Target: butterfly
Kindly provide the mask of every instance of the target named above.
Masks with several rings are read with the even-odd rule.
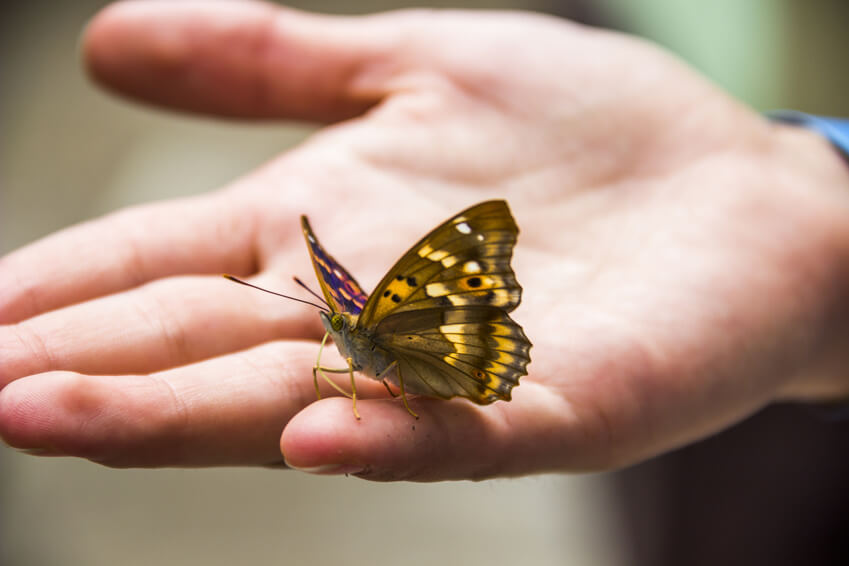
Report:
[[[314,382],[319,398],[318,374],[353,400],[353,412],[358,420],[354,371],[397,387],[407,412],[418,418],[407,402],[407,393],[440,398],[462,397],[482,405],[511,398],[511,390],[527,372],[531,344],[520,325],[507,315],[520,304],[522,290],[509,263],[519,230],[505,201],[493,200],[477,204],[446,220],[409,249],[390,269],[369,297],[355,279],[320,245],[305,215],[301,217],[302,229],[324,299],[330,310],[318,313],[326,331],[313,372]],[[348,365],[344,368],[329,368],[321,366],[321,352],[330,336]],[[323,373],[349,373],[352,391],[350,396]]]

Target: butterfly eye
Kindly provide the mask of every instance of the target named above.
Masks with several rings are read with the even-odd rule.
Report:
[[[343,316],[339,313],[335,313],[331,318],[331,326],[333,330],[338,332],[342,329],[344,322]]]

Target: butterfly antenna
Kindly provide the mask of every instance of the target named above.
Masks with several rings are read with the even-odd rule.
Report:
[[[222,274],[223,277],[229,280],[267,293],[299,302],[313,306],[323,311],[328,311],[324,306],[308,301],[289,296],[254,285],[229,274]]]
[[[305,283],[296,276],[293,278],[296,283],[327,306],[329,308],[330,306],[324,298],[319,295],[305,284]]]

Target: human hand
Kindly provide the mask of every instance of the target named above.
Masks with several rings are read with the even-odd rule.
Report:
[[[625,465],[716,432],[776,399],[828,399],[849,394],[847,328],[849,173],[826,143],[813,134],[767,123],[662,52],[638,40],[531,14],[413,11],[352,18],[316,16],[256,3],[129,3],[112,5],[86,31],[84,55],[94,77],[112,89],[163,106],[215,115],[255,119],[298,119],[332,123],[304,144],[220,191],[191,199],[132,208],[52,235],[0,259],[0,409],[0,433],[10,445],[40,453],[79,456],[113,466],[275,465],[284,453],[290,465],[375,479],[429,480],[492,477],[556,470],[602,469]],[[420,235],[465,206],[496,196],[508,199],[521,230],[513,264],[525,295],[515,315],[534,345],[529,373],[513,391],[513,401],[480,407],[463,400],[410,399],[418,422],[376,382],[360,379],[359,423],[345,397],[315,399],[311,376],[321,330],[316,310],[248,291],[218,277],[224,271],[253,276],[251,281],[284,292],[291,275],[312,273],[297,217],[305,212],[325,246],[369,288]]]

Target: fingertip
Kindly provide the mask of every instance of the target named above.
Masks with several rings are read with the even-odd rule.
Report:
[[[280,448],[287,465],[292,468],[313,473],[332,473],[333,469],[339,466],[352,464],[357,459],[356,450],[352,450],[352,443],[345,444],[340,440],[355,433],[363,421],[356,419],[351,408],[351,401],[343,398],[331,397],[311,404],[295,415],[285,427],[280,439]]]
[[[92,78],[113,91],[157,105],[183,110],[236,118],[285,118],[329,122],[357,116],[379,101],[384,93],[352,86],[355,79],[375,58],[373,34],[361,34],[361,23],[334,25],[338,18],[313,15],[265,2],[143,2],[127,0],[108,6],[93,18],[84,33],[81,44],[86,69]]]
[[[301,411],[288,423],[281,436],[280,447],[288,466],[302,471],[326,475],[359,473],[374,466],[374,462],[381,459],[374,441],[381,433],[388,434],[397,426],[398,408],[389,400],[360,400],[357,405],[361,418],[357,419],[354,414],[351,400],[343,397],[334,397],[317,401]]]
[[[342,397],[316,402],[303,410],[288,423],[281,438],[281,450],[288,465],[298,470],[324,475],[351,474],[375,481],[431,481],[477,477],[483,474],[489,475],[489,455],[485,452],[494,445],[491,436],[492,422],[478,407],[461,400],[447,401],[424,398],[410,399],[411,408],[421,416],[417,420],[405,409],[400,399],[361,400],[357,405],[362,418],[358,421],[352,413],[351,401]]]
[[[161,85],[151,84],[152,79],[163,81],[176,79],[184,68],[189,52],[190,46],[185,33],[188,23],[180,12],[192,7],[196,2],[179,3],[173,6],[163,2],[152,3],[135,0],[124,0],[108,5],[95,15],[84,30],[81,45],[84,66],[90,77],[102,85],[116,91],[144,98],[156,95]]]
[[[26,447],[21,444],[21,438],[20,423],[25,422],[21,417],[23,412],[17,401],[14,390],[16,382],[13,382],[0,389],[0,438],[3,442],[12,447],[22,449]]]
[[[128,417],[125,410],[128,401],[119,384],[103,376],[93,376],[67,371],[52,371],[19,379],[0,391],[0,436],[10,446],[36,453],[76,456],[99,461],[123,443],[134,440],[138,433],[161,426],[152,419]]]
[[[0,391],[0,438],[11,447],[26,450],[43,450],[52,452],[56,450],[49,438],[49,431],[54,429],[57,416],[55,412],[43,410],[48,392],[52,384],[64,379],[63,372],[51,372],[51,374],[42,374],[43,380],[24,378],[10,383]]]
[[[83,29],[80,40],[80,50],[85,68],[92,78],[101,79],[108,77],[113,69],[118,68],[117,64],[126,54],[123,49],[129,42],[120,41],[121,37],[133,31],[132,26],[128,26],[128,17],[139,8],[139,3],[133,0],[123,0],[107,5],[92,17]]]

